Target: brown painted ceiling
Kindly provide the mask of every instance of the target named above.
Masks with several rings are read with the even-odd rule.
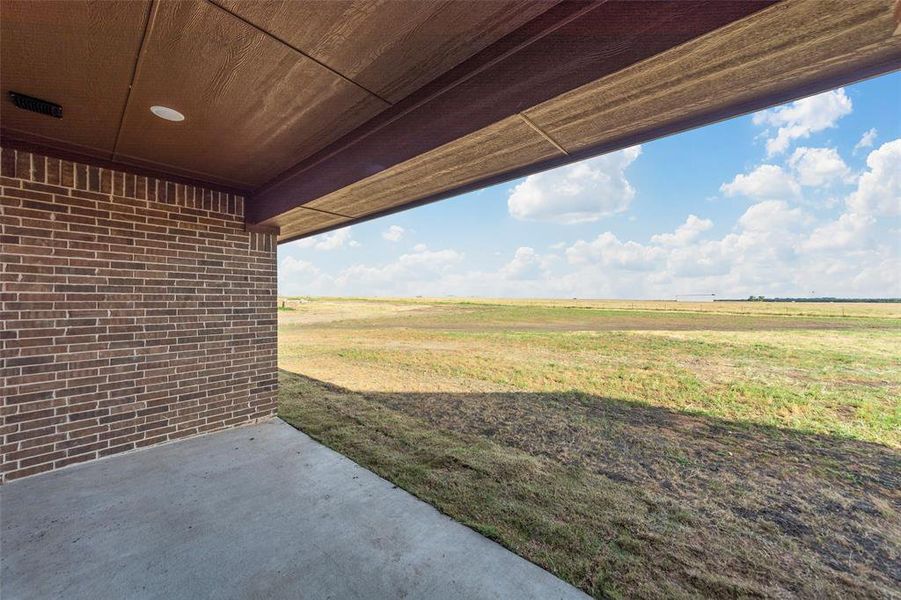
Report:
[[[2,21],[0,82],[4,96],[13,90],[63,105],[64,120],[47,119],[3,105],[2,128],[9,133],[116,161],[143,165],[251,190],[355,128],[423,85],[552,6],[551,2],[524,0],[433,2],[417,0],[231,1],[45,1],[1,0],[0,15]],[[152,116],[148,107],[158,104],[177,109],[188,117],[177,126]]]
[[[0,126],[3,144],[22,144],[243,191],[248,197],[248,222],[279,226],[283,241],[338,227],[781,102],[901,67],[901,36],[895,34],[901,0],[662,0],[654,3],[625,0],[118,0],[51,2],[0,0]],[[11,90],[62,104],[62,120],[15,109],[6,97]],[[187,120],[174,124],[151,115],[150,105],[175,107]]]

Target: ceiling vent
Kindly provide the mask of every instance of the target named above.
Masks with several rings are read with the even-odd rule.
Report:
[[[62,108],[60,105],[47,101],[11,91],[9,94],[13,102],[18,108],[58,118],[62,118]]]

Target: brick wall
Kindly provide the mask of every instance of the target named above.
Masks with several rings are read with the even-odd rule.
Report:
[[[276,398],[276,271],[274,235],[244,231],[242,197],[196,187],[0,148],[0,387],[2,391],[2,479],[11,479],[140,447],[253,421],[274,415]]]

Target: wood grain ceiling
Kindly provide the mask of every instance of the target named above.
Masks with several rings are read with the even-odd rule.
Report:
[[[244,0],[212,0],[216,3],[309,56],[332,68],[392,104],[397,102],[551,7],[555,3],[546,0],[484,1],[408,0],[340,0],[248,2]]]
[[[895,25],[888,1],[795,0],[780,4],[642,62],[525,111],[524,115],[572,155],[656,129],[665,124],[717,114],[730,104],[732,115],[757,109],[762,98],[770,103],[792,96],[804,95],[855,80],[901,66],[901,37],[891,35]]]
[[[72,150],[92,157],[225,186],[248,194],[247,222],[281,227],[280,241],[302,237],[574,161],[901,68],[901,0],[661,0],[653,3],[628,0],[278,0],[165,0],[38,2],[0,0],[0,86],[63,104],[64,120],[51,119],[0,105],[0,135],[4,144],[32,142],[43,148]],[[171,106],[187,114],[185,122],[169,124],[150,115],[152,104]]]
[[[135,72],[135,81],[122,124],[115,156],[133,162],[152,162],[162,167],[173,165],[201,176],[210,175],[242,187],[255,187],[358,126],[388,106],[385,102],[275,39],[208,2],[157,2]],[[173,123],[158,119],[147,108],[155,104],[173,107],[188,116],[184,122]]]
[[[4,140],[29,142],[250,191],[359,126],[410,93],[555,4],[556,0],[429,1],[415,0],[299,0],[280,2],[185,0],[118,0],[50,2],[2,1],[2,60],[0,78],[4,95],[13,90],[62,104],[65,118],[58,120],[14,109],[4,98],[0,123]],[[173,107],[188,117],[181,123],[163,122],[148,111],[155,104]]]
[[[117,3],[95,2],[36,2],[25,0],[1,0],[0,5],[0,89],[2,96],[0,107],[0,124],[6,132],[50,143],[63,143],[70,149],[100,153],[106,158],[111,158],[150,8],[150,0]],[[56,119],[16,109],[8,101],[8,91],[16,91],[64,105],[64,119]]]

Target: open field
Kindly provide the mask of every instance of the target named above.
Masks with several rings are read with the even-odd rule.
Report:
[[[598,597],[898,597],[901,578],[901,306],[893,304],[652,303],[648,302],[312,299],[287,301],[280,317],[281,414],[286,420],[453,516]]]

